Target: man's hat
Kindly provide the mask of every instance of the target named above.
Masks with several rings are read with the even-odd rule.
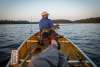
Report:
[[[42,16],[46,16],[50,14],[49,13],[45,11],[41,13]]]

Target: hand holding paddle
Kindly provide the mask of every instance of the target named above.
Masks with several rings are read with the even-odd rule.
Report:
[[[55,29],[59,29],[60,28],[58,24],[56,25],[54,25],[52,29],[55,30]]]

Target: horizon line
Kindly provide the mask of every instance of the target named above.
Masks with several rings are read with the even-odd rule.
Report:
[[[0,21],[23,21],[34,22],[38,22],[40,20],[31,20],[33,19],[29,20],[21,19],[23,20],[17,19],[0,19]],[[100,16],[96,16],[98,17],[91,17],[78,19],[74,20],[66,19],[51,19],[54,20],[65,20],[74,21],[86,19],[96,18],[100,17]]]

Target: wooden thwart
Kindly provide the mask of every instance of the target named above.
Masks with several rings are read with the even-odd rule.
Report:
[[[27,42],[35,42],[35,43],[40,41],[36,40],[27,40]]]

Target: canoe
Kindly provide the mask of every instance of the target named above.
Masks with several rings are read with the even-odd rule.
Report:
[[[30,61],[30,59],[33,55],[34,56],[38,55],[41,51],[45,49],[46,47],[40,45],[39,43],[40,33],[38,33],[40,32],[36,33],[33,35],[32,35],[25,40],[20,46],[18,49],[13,49],[11,53],[11,58],[7,65],[7,67],[27,67],[27,65]],[[67,57],[69,67],[97,67],[93,62],[87,55],[86,57],[86,54],[75,45],[71,40],[66,37],[67,38],[63,37],[65,36],[59,35],[57,37],[59,45],[60,45],[60,49],[59,51]]]

